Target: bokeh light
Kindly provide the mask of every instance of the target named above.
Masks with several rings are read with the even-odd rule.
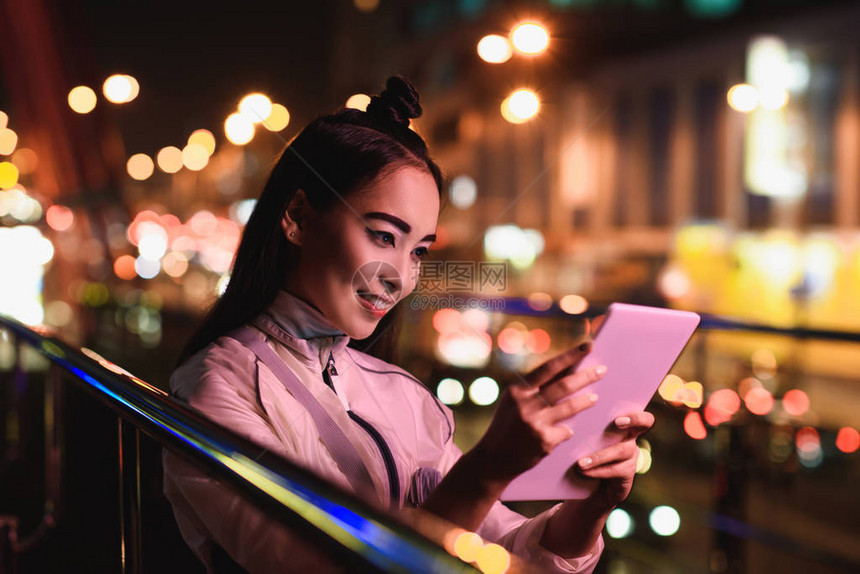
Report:
[[[206,167],[209,161],[209,153],[206,147],[199,143],[189,143],[182,149],[182,160],[185,167],[192,171],[199,171]]]
[[[12,155],[16,148],[18,141],[18,137],[16,132],[8,127],[0,128],[0,155]]]
[[[432,319],[432,323],[435,330],[439,333],[446,333],[458,331],[460,328],[461,319],[460,314],[457,310],[449,308],[444,308],[435,312]]]
[[[510,354],[515,354],[521,352],[525,344],[525,334],[520,330],[512,327],[508,327],[501,330],[497,337],[498,347],[504,352]]]
[[[126,167],[129,175],[134,179],[140,181],[148,179],[154,173],[154,162],[147,154],[141,153],[132,155],[128,160]]]
[[[240,114],[254,124],[263,122],[268,118],[272,111],[272,102],[268,97],[260,93],[252,93],[243,97],[238,106]]]
[[[483,541],[479,535],[473,532],[466,531],[460,534],[456,539],[453,546],[457,557],[466,562],[474,562],[477,558],[479,553],[483,547]]]
[[[524,123],[537,115],[540,109],[540,101],[537,95],[534,91],[527,89],[519,89],[510,94],[501,104],[501,112],[504,119],[511,123],[518,124]]]
[[[97,97],[95,91],[91,88],[87,86],[78,86],[69,91],[68,97],[68,103],[71,109],[77,113],[82,114],[86,114],[90,112],[95,108],[97,101]]]
[[[485,406],[493,404],[497,399],[499,395],[499,387],[497,382],[492,377],[484,376],[474,380],[469,387],[469,398],[475,404],[481,406]]]
[[[278,103],[274,103],[270,114],[262,124],[267,130],[275,132],[281,131],[288,126],[290,119],[290,114],[286,107]]]
[[[496,64],[504,63],[511,58],[513,52],[513,48],[508,38],[500,35],[492,34],[483,37],[477,44],[477,52],[480,58],[486,62]]]
[[[182,151],[178,148],[174,146],[168,146],[161,149],[157,154],[156,161],[160,169],[166,173],[171,174],[178,172],[182,168],[183,164]]]
[[[476,562],[480,570],[485,574],[502,574],[506,572],[510,566],[511,558],[507,550],[503,547],[494,543],[488,543],[482,547],[477,556]]]
[[[527,299],[528,305],[534,310],[543,312],[548,310],[552,307],[553,299],[549,294],[541,292],[532,292]]]
[[[579,295],[570,294],[562,297],[559,302],[559,305],[562,311],[566,313],[575,315],[584,313],[588,308],[588,301],[583,297]]]
[[[635,524],[629,513],[620,508],[615,508],[610,513],[606,521],[606,529],[609,536],[616,539],[625,538],[632,534],[634,530]]]
[[[135,278],[137,274],[135,266],[135,258],[130,255],[120,255],[114,262],[113,269],[116,276],[124,280],[130,280]]]
[[[792,416],[801,416],[809,410],[810,402],[806,393],[797,389],[793,389],[786,392],[782,400],[782,404],[785,411]]]
[[[653,531],[661,536],[672,536],[679,530],[681,521],[679,513],[673,507],[664,505],[654,508],[649,515],[649,523]]]
[[[772,393],[763,387],[755,387],[750,389],[744,396],[744,402],[747,409],[752,413],[758,415],[765,415],[771,412],[774,404],[774,399]]]
[[[70,208],[60,205],[53,205],[45,212],[46,222],[53,230],[60,232],[68,230],[74,223],[74,214]]]
[[[551,335],[544,329],[537,328],[531,330],[526,334],[525,343],[528,350],[533,353],[538,354],[546,353],[551,348]]]
[[[198,144],[204,147],[208,155],[212,155],[216,148],[216,140],[214,134],[208,130],[204,129],[199,129],[192,132],[187,141],[188,144]]]
[[[237,112],[232,114],[225,120],[224,127],[226,137],[232,143],[236,145],[244,145],[250,142],[254,136],[254,123],[242,114]]]
[[[345,104],[346,108],[356,109],[361,111],[365,111],[371,100],[370,96],[362,93],[354,94],[348,98]]]
[[[465,395],[465,391],[461,382],[452,378],[444,378],[437,385],[436,393],[441,402],[448,405],[458,405],[462,403]]]
[[[16,166],[10,162],[0,162],[0,189],[10,189],[18,183],[19,172]]]
[[[511,33],[511,42],[515,49],[525,54],[532,55],[538,54],[544,51],[548,47],[549,41],[549,35],[545,27],[536,22],[525,22],[516,26]]]
[[[452,180],[449,190],[449,197],[453,205],[459,209],[466,209],[474,205],[477,197],[477,185],[474,179],[467,175],[459,175]]]
[[[727,96],[727,100],[730,106],[737,111],[744,113],[752,112],[759,105],[759,94],[755,87],[743,83],[732,86],[728,91]]]
[[[106,99],[111,102],[117,104],[127,103],[136,98],[139,92],[139,85],[136,79],[131,76],[122,74],[116,74],[107,78],[103,85],[103,93]]]
[[[707,435],[707,431],[705,427],[700,414],[696,411],[689,411],[685,417],[684,422],[684,429],[687,435],[694,439],[699,440],[705,439]]]
[[[739,410],[741,402],[740,398],[734,390],[725,388],[713,392],[710,396],[705,408],[705,420],[712,426],[716,426],[731,419],[734,414]]]
[[[838,449],[844,453],[849,454],[857,451],[860,446],[860,433],[855,428],[849,427],[843,427],[838,431],[835,443]]]

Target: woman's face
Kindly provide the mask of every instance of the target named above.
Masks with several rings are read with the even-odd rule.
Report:
[[[371,335],[384,314],[415,289],[418,279],[419,265],[434,239],[440,206],[439,194],[432,176],[424,171],[410,166],[398,169],[363,190],[338,199],[329,211],[322,214],[307,206],[302,224],[300,253],[296,272],[290,274],[286,289],[318,308],[335,326],[352,338],[363,339]]]

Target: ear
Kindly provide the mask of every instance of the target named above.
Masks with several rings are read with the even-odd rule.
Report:
[[[300,188],[291,199],[285,210],[281,221],[281,225],[287,240],[296,245],[301,245],[303,240],[303,226],[309,206],[305,192]]]

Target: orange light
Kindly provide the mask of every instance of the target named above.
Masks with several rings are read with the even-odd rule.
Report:
[[[548,332],[542,329],[537,328],[529,331],[526,337],[526,346],[532,353],[541,354],[546,353],[549,349],[551,345],[551,338]]]
[[[497,339],[499,348],[504,352],[510,354],[514,354],[518,353],[522,350],[525,343],[525,338],[522,332],[516,328],[508,327],[499,332]]]
[[[435,330],[440,333],[449,333],[458,331],[460,327],[460,313],[454,309],[447,308],[445,309],[440,309],[434,313],[432,321]]]
[[[782,400],[785,411],[794,416],[802,416],[809,408],[810,402],[806,393],[797,389],[792,389],[785,393]]]
[[[74,224],[74,213],[67,207],[60,205],[52,205],[47,211],[45,215],[47,224],[56,231],[66,231]]]
[[[705,419],[711,426],[716,426],[731,419],[740,407],[740,399],[736,392],[730,389],[721,389],[712,393],[705,408]]]
[[[707,431],[701,418],[700,414],[696,411],[689,411],[685,417],[684,422],[684,431],[692,438],[698,440],[704,439],[707,435]]]
[[[773,395],[766,389],[762,387],[753,387],[744,396],[744,402],[747,408],[751,413],[759,415],[766,415],[772,410],[774,403]]]
[[[836,446],[841,451],[848,454],[855,452],[860,448],[860,433],[855,429],[851,427],[843,427],[838,432],[836,440]]]
[[[136,275],[135,264],[135,258],[130,255],[122,255],[115,260],[113,268],[115,273],[120,279],[127,280],[134,279]]]

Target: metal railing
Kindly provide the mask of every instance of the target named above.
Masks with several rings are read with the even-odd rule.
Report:
[[[20,386],[25,373],[21,363],[21,346],[26,344],[50,361],[45,390],[46,482],[44,514],[40,527],[32,534],[18,540],[16,517],[4,517],[0,522],[0,571],[13,571],[16,554],[34,548],[60,518],[56,513],[62,489],[60,439],[63,429],[59,377],[65,371],[117,416],[121,549],[122,572],[142,572],[140,446],[141,432],[205,470],[209,476],[232,485],[239,493],[257,504],[270,518],[300,534],[352,570],[398,572],[475,572],[475,567],[451,555],[442,546],[396,518],[332,486],[306,470],[221,427],[159,389],[135,377],[88,350],[73,348],[60,340],[0,315],[0,330],[12,335],[15,351],[14,382]]]

